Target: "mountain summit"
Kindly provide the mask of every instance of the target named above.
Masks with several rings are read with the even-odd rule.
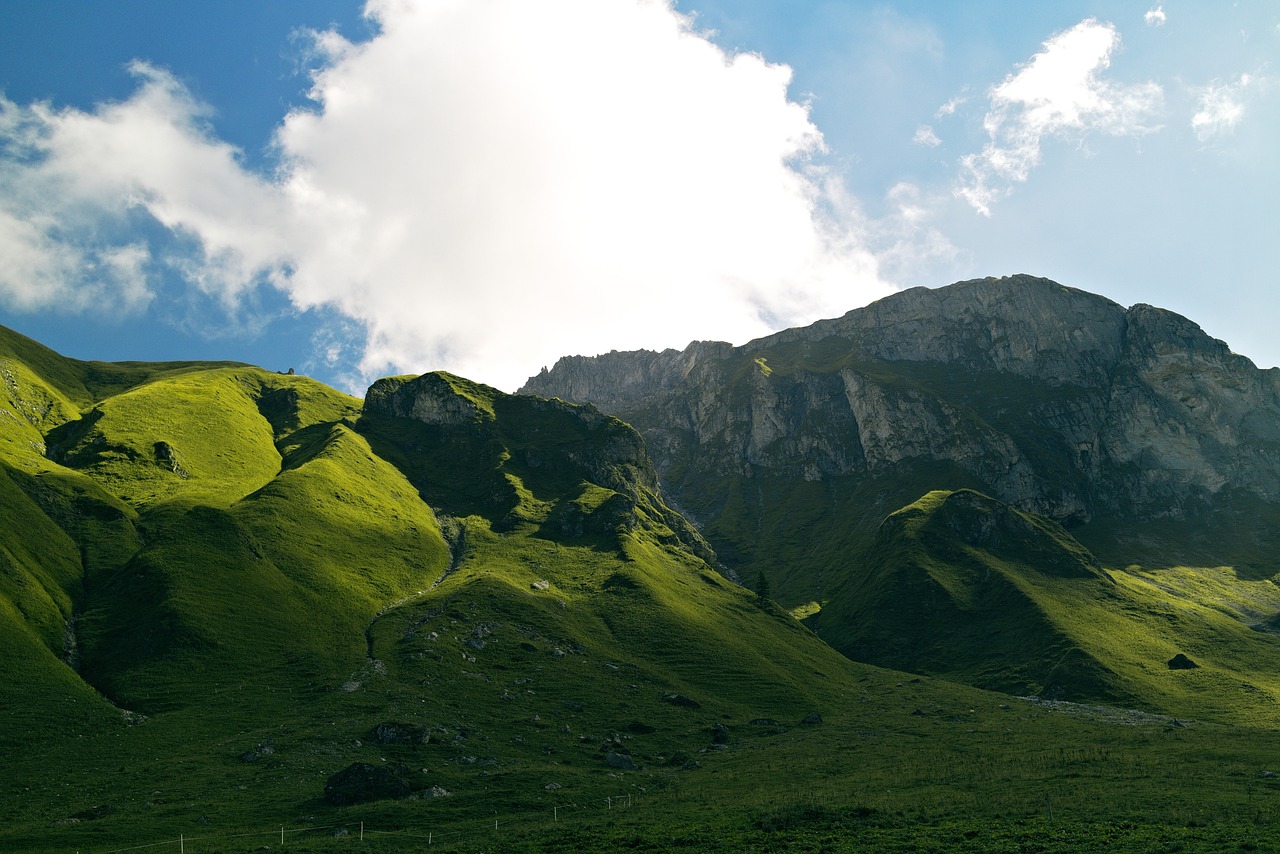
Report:
[[[668,490],[700,520],[711,522],[726,494],[700,501],[683,487],[733,473],[755,480],[786,476],[818,481],[852,477],[863,482],[925,466],[943,486],[978,486],[995,498],[1072,526],[1115,515],[1146,520],[1189,517],[1211,508],[1225,495],[1280,502],[1280,369],[1260,370],[1184,317],[1146,305],[1130,307],[1038,277],[1014,276],[904,291],[835,319],[779,333],[741,346],[696,341],[685,349],[567,357],[527,382],[521,391],[594,404],[637,425],[645,433]]]
[[[1093,612],[1095,628],[1119,607],[1147,613],[1152,580],[1175,600],[1190,578],[1166,571],[1158,580],[1141,572],[1226,567],[1243,583],[1270,583],[1280,537],[1280,369],[1260,370],[1184,317],[1145,304],[1131,307],[1041,278],[1015,276],[908,290],[832,319],[739,345],[697,341],[685,349],[568,357],[529,381],[522,391],[595,404],[642,431],[671,501],[697,522],[729,572],[766,579],[782,603],[795,608],[824,639],[853,657],[903,669],[948,675],[988,687],[1129,702],[1174,688],[1149,684],[1137,674],[1176,652],[1168,630],[1146,657],[1133,657],[1073,616]],[[982,516],[1006,534],[984,544],[940,541],[945,525],[892,525],[894,518],[954,518],[971,499],[926,500],[943,495],[982,495]],[[1033,583],[1050,566],[1088,566],[1098,563],[1119,571],[1115,585],[1094,574]],[[1036,644],[1001,642],[1018,610],[1043,629]],[[975,566],[1000,583],[1001,608],[977,607],[987,595],[967,586]],[[1200,641],[1202,650],[1257,622],[1245,608]],[[934,617],[894,620],[892,604],[936,602]],[[1243,636],[1269,657],[1269,638],[1247,630]],[[1041,531],[1034,539],[1013,537],[1014,529]],[[1057,660],[1080,662],[1069,674],[1056,667]]]

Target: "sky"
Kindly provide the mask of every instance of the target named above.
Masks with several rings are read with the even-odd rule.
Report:
[[[229,359],[307,374],[357,395],[376,377],[446,369],[510,391],[562,355],[686,346],[691,340],[746,340],[848,311],[907,287],[1027,272],[1131,304],[1150,303],[1185,315],[1263,368],[1280,365],[1280,156],[1280,6],[1271,1],[1091,2],[784,0],[288,0],[13,0],[0,4],[0,322],[73,358],[111,360]]]

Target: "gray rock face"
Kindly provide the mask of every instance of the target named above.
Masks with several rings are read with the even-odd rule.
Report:
[[[373,384],[366,393],[365,409],[382,414],[413,419],[435,426],[461,426],[480,420],[480,411],[473,401],[455,391],[443,377],[435,374],[428,374],[407,381],[402,378],[384,378]]]
[[[698,504],[695,492],[726,475],[758,482],[772,477],[810,480],[889,477],[907,467],[946,472],[1015,506],[1070,524],[1117,512],[1134,519],[1179,518],[1202,508],[1224,490],[1237,490],[1268,501],[1280,501],[1280,370],[1260,370],[1184,317],[1143,304],[1127,309],[1109,300],[1035,277],[1018,276],[907,290],[846,315],[737,346],[697,341],[683,351],[612,353],[595,357],[567,357],[526,383],[522,392],[594,403],[639,427],[666,488],[681,505]]]

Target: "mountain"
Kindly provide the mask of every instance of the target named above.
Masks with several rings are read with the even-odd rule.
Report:
[[[1273,743],[1278,587],[1257,570],[1124,566],[1095,558],[1073,530],[962,483],[936,488],[925,464],[867,482],[781,473],[761,482],[747,466],[682,497],[681,507],[736,506],[703,530],[671,503],[670,461],[683,451],[588,404],[504,393],[447,373],[380,379],[359,400],[309,379],[230,362],[108,363],[73,360],[0,328],[0,756],[0,847],[7,851],[223,850],[456,850],[917,850],[1257,848],[1280,820],[1269,805],[1280,751]],[[810,626],[728,576],[766,564],[786,599],[829,557]],[[786,374],[777,355],[747,364],[745,377]],[[735,409],[712,395],[702,416],[733,423]],[[764,503],[798,516],[751,516]],[[878,666],[897,660],[930,678]],[[1181,542],[1152,527],[1151,543]]]
[[[1241,602],[1268,596],[1275,575],[1280,515],[1280,370],[1261,370],[1175,313],[1143,305],[1130,308],[1044,279],[1018,276],[903,291],[845,315],[742,345],[697,341],[682,351],[618,353],[563,359],[525,384],[524,392],[595,404],[636,426],[644,435],[670,501],[696,521],[730,574],[747,580],[763,575],[781,602],[797,610],[822,637],[854,658],[919,672],[945,674],[987,687],[1129,703],[1141,698],[1167,710],[1189,711],[1172,685],[1153,687],[1147,673],[1186,644],[1207,657],[1224,645],[1244,642],[1269,664],[1253,674],[1223,672],[1227,694],[1262,692],[1267,706],[1280,698],[1265,672],[1275,661],[1274,642],[1260,614]],[[1040,517],[1043,544],[1031,562],[1017,536],[983,547],[959,538],[948,550],[973,567],[1020,566],[1031,571],[1056,547],[1062,552],[1049,562],[1071,564],[1082,551],[1119,581],[1109,586],[1095,575],[1070,583],[1071,595],[1089,608],[1052,607],[1023,571],[997,571],[999,607],[986,607],[965,580],[963,593],[927,569],[938,542],[921,542],[905,519],[920,513],[935,492],[989,496],[988,515],[1008,522]],[[1123,645],[1089,641],[1089,623],[1070,614],[1124,610],[1144,615],[1195,594],[1192,578],[1219,578],[1234,591],[1230,622],[1190,628],[1155,619],[1146,660],[1136,660]],[[916,601],[925,589],[943,596],[947,618],[889,620],[882,604]],[[986,632],[1000,638],[1009,624],[1042,626],[1033,645],[995,643],[980,654],[972,641]],[[1056,661],[1069,652],[1093,675],[1059,681]],[[1164,589],[1165,605],[1145,595],[1147,583]],[[959,643],[951,654],[922,651]]]
[[[633,770],[641,780],[674,780],[718,732],[737,732],[751,720],[786,721],[832,713],[858,669],[773,605],[722,578],[705,539],[662,501],[642,440],[631,427],[590,407],[511,395],[447,374],[380,380],[362,402],[310,380],[231,363],[107,364],[70,360],[3,329],[0,452],[0,637],[0,736],[8,773],[1,786],[8,850],[48,849],[52,820],[75,846],[81,822],[103,832],[177,836],[196,819],[233,827],[271,808],[282,821],[328,797],[336,809],[372,798],[446,790],[467,816],[494,783],[507,810],[552,803],[548,777],[569,793],[599,786],[596,776]],[[390,758],[397,763],[391,780],[372,771]]]

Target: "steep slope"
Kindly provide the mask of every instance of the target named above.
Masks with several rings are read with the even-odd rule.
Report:
[[[1078,701],[1136,701],[1104,663],[1083,654],[1076,645],[1074,615],[1057,605],[1060,598],[1100,605],[1099,610],[1121,607],[1112,579],[1103,572],[1092,555],[1053,523],[1025,514],[978,493],[966,490],[955,492],[934,491],[885,519],[859,566],[860,576],[847,579],[819,619],[836,623],[837,646],[855,658],[948,677],[1008,693],[1065,696]]]
[[[288,803],[291,810],[325,795],[324,782],[342,768],[394,755],[435,769],[429,777],[414,772],[412,792],[443,784],[472,810],[497,776],[517,779],[522,792],[553,767],[566,784],[632,769],[673,778],[710,739],[708,726],[831,712],[855,668],[785,613],[715,573],[708,544],[658,496],[656,476],[634,429],[591,408],[513,396],[445,374],[382,381],[370,389],[365,405],[309,380],[229,365],[91,367],[26,345],[54,369],[29,367],[15,352],[10,365],[25,401],[45,401],[5,435],[0,552],[7,566],[0,592],[0,629],[8,645],[0,696],[1,742],[12,748],[9,826],[40,826],[22,847],[45,848],[49,820],[88,809],[97,829],[163,828],[178,812],[154,809],[153,789],[177,792],[183,822],[199,812],[229,821]],[[369,736],[382,724],[420,728],[433,747],[394,747]],[[137,380],[105,386],[82,382],[94,373]],[[165,770],[162,756],[186,757]]]
[[[1199,513],[1234,493],[1280,502],[1280,370],[1261,371],[1178,315],[1140,304],[1127,311],[1113,302],[1041,279],[1022,276],[906,291],[840,317],[735,347],[697,342],[681,353],[613,353],[592,358],[567,357],[525,385],[526,392],[592,402],[642,427],[668,488],[683,502],[683,484],[725,472],[752,478],[799,477],[815,480],[851,475],[863,481],[919,463],[957,467],[998,499],[1072,525],[1115,513],[1137,519],[1182,518]],[[705,501],[708,521],[719,508]]]
[[[1238,601],[1262,599],[1280,567],[1280,370],[1261,371],[1184,318],[1146,305],[1126,309],[1108,300],[1041,279],[1019,276],[902,292],[844,316],[742,345],[696,342],[684,350],[565,358],[526,384],[524,391],[594,403],[634,424],[643,433],[670,500],[697,521],[729,573],[748,580],[764,574],[780,602],[802,614],[823,638],[858,658],[1017,691],[1053,690],[1053,661],[1087,647],[1088,628],[1119,608],[1143,623],[1145,659],[1112,648],[1084,654],[1102,670],[1074,683],[1077,697],[1152,704],[1186,713],[1216,708],[1236,720],[1249,713],[1233,701],[1239,685],[1270,684],[1271,638],[1252,629],[1273,616],[1270,605],[1197,624],[1201,648],[1235,648],[1238,681],[1218,704],[1212,691],[1183,692],[1163,683],[1162,662],[1175,653],[1190,624],[1162,618],[1171,596],[1195,604],[1198,579]],[[1110,569],[1116,585],[1075,585],[1074,604],[1094,620],[1055,620],[1022,571],[1005,578],[967,640],[930,633],[938,624],[924,619],[889,620],[893,602],[914,602],[923,589],[944,590],[926,567],[960,574],[991,571],[1010,555],[975,557],[962,549],[935,555],[918,542],[905,551],[889,531],[904,518],[897,512],[933,491],[977,490],[1016,511],[1035,514],[1065,526]],[[1031,648],[983,635],[989,631],[1035,635]],[[1274,692],[1266,686],[1251,708],[1269,716]],[[948,600],[954,619],[941,621],[949,632],[963,622],[959,602]],[[1000,652],[983,663],[975,657],[985,643]],[[863,641],[872,630],[882,631],[876,652]],[[944,661],[953,642],[972,652]]]
[[[943,677],[1007,693],[1156,709],[1176,714],[1250,723],[1273,719],[1280,702],[1280,649],[1268,623],[1280,606],[1280,590],[1271,580],[1249,581],[1226,569],[1144,571],[1137,568],[1103,570],[1096,558],[1060,526],[969,490],[932,492],[886,518],[829,602],[810,622],[829,636],[833,645],[855,659]],[[1180,655],[1196,665],[1179,669]]]

